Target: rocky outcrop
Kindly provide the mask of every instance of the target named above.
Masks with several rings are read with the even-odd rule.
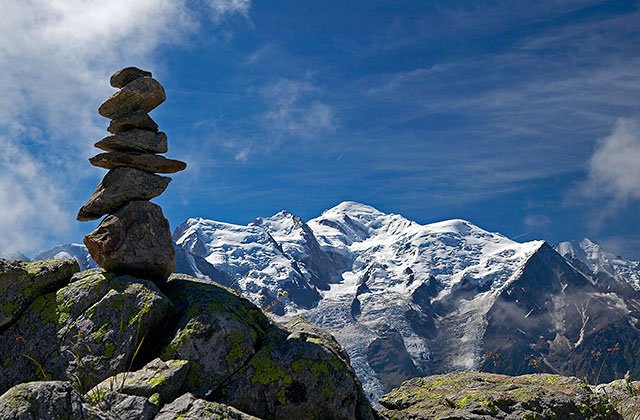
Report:
[[[157,155],[168,151],[166,134],[157,131],[158,125],[146,114],[166,100],[165,91],[161,84],[153,78],[150,72],[133,67],[127,67],[113,74],[110,81],[112,86],[121,89],[100,105],[98,113],[112,120],[107,131],[113,134],[97,142],[94,146],[106,151],[88,159],[92,165],[110,170],[87,202],[79,211],[77,217],[79,221],[93,220],[107,215],[95,231],[86,236],[84,242],[94,260],[102,267],[118,274],[128,274],[162,283],[175,268],[175,253],[172,246],[170,229],[160,207],[146,202],[164,192],[171,178],[158,176],[154,173],[174,173],[186,169],[186,163]]]
[[[180,418],[280,419],[284,418],[373,419],[376,415],[366,398],[344,351],[331,335],[298,319],[286,325],[275,323],[258,308],[231,289],[183,275],[173,275],[160,291],[154,283],[126,275],[116,275],[99,268],[73,274],[65,272],[68,262],[31,262],[39,267],[53,267],[47,276],[64,278],[51,288],[37,289],[31,301],[0,330],[0,395],[0,418],[56,418],[61,413],[78,418],[110,419],[123,418],[151,419]],[[15,265],[0,260],[0,278],[15,271]]]
[[[537,419],[541,420],[562,419],[623,419],[607,398],[591,391],[588,385],[576,378],[545,374],[512,376],[475,372],[458,372],[449,374],[410,379],[402,384],[399,388],[384,396],[379,401],[382,406],[382,414],[394,419],[479,419]]]

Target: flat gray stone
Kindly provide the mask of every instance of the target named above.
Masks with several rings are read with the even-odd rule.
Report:
[[[176,160],[166,158],[162,156],[150,154],[140,154],[121,152],[108,152],[99,154],[89,159],[90,163],[95,166],[107,169],[114,169],[120,167],[127,167],[136,168],[145,171],[155,173],[173,173],[181,171],[186,168],[186,163]]]
[[[130,151],[144,153],[166,153],[168,149],[167,140],[167,135],[163,132],[156,132],[137,129],[111,135],[104,138],[95,144],[95,147],[107,151],[121,151],[125,152]]]
[[[149,112],[166,100],[166,95],[164,89],[160,83],[151,77],[140,77],[127,84],[103,103],[98,110],[99,114],[107,118],[114,119],[123,117],[135,111],[140,110],[145,112]]]
[[[117,71],[111,76],[110,81],[111,86],[117,88],[121,88],[136,79],[143,77],[152,77],[152,73],[132,66],[133,67],[127,67]]]
[[[151,131],[158,131],[158,125],[145,111],[137,110],[125,116],[111,120],[107,130],[112,133],[120,133],[135,129]]]
[[[148,172],[133,168],[125,167],[118,167],[108,172],[89,199],[80,209],[77,216],[77,221],[85,221],[97,219],[107,214],[113,213],[130,201],[143,200],[149,200],[162,194],[170,183],[171,178],[157,175]]]
[[[152,280],[158,282],[164,282],[175,269],[175,254],[169,224],[164,217],[160,207],[147,201],[132,201],[114,213],[106,217],[95,230],[84,237],[84,242],[95,262],[108,271],[118,274],[127,274],[140,278]]]

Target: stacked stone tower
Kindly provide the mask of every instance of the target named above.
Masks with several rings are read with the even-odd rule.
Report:
[[[152,73],[133,67],[127,67],[113,74],[110,80],[111,86],[121,89],[105,101],[98,109],[99,114],[112,120],[107,130],[112,134],[95,143],[96,147],[105,151],[89,159],[92,165],[109,170],[92,195],[79,211],[76,220],[83,221],[94,220],[106,215],[97,228],[83,239],[94,260],[108,271],[163,282],[175,268],[175,255],[169,225],[159,206],[148,201],[164,192],[172,179],[155,173],[173,173],[186,169],[186,163],[166,158],[158,154],[167,153],[167,135],[158,131],[158,126],[147,114],[167,99],[162,84],[152,78]]]

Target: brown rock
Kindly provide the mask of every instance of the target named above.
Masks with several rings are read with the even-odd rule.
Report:
[[[156,132],[136,129],[116,134],[104,138],[95,144],[96,147],[106,151],[129,151],[145,153],[167,153],[167,135],[163,132]]]
[[[111,86],[115,88],[121,88],[132,81],[141,77],[151,77],[152,73],[148,71],[143,70],[136,67],[126,67],[116,72],[111,76],[110,81]]]
[[[103,103],[98,110],[99,114],[108,118],[114,119],[123,117],[135,111],[140,110],[146,112],[150,111],[166,100],[166,95],[164,89],[160,83],[151,77],[140,77],[127,84]]]
[[[106,214],[113,213],[128,202],[138,200],[149,200],[162,194],[170,182],[171,178],[156,175],[133,168],[122,167],[110,170],[103,179],[87,202],[82,206],[77,216],[78,221],[96,220]]]
[[[181,171],[186,168],[186,163],[176,160],[166,158],[162,156],[150,154],[140,154],[120,152],[109,152],[99,154],[89,159],[90,163],[95,166],[107,169],[113,169],[119,167],[130,167],[153,173],[173,173]]]
[[[138,278],[153,280],[157,282],[164,282],[175,268],[175,255],[168,221],[164,217],[159,206],[147,201],[132,201],[113,214],[106,217],[95,230],[84,238],[84,242],[95,261],[106,270],[118,274],[128,274]]]
[[[107,130],[112,133],[118,133],[125,132],[130,130],[137,129],[152,131],[158,131],[158,124],[146,113],[140,110],[137,110],[132,113],[122,117],[112,120]]]

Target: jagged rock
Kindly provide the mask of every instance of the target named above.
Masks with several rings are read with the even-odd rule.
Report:
[[[141,77],[152,77],[152,73],[132,66],[133,67],[126,67],[116,72],[111,76],[110,81],[111,86],[115,88],[121,88],[123,87],[132,81]]]
[[[95,410],[84,402],[80,394],[76,392],[69,382],[49,381],[19,384],[0,396],[0,418],[5,419],[23,420],[44,419],[68,419],[72,418],[78,420],[91,419],[96,420],[109,418]]]
[[[148,420],[154,419],[159,409],[157,405],[144,397],[132,395],[128,395],[113,391],[106,390],[97,394],[88,394],[87,400],[94,405],[94,409],[101,412],[110,419],[125,419]]]
[[[28,263],[0,259],[0,331],[16,319],[28,305],[41,295],[55,290],[67,284],[72,275],[80,270],[77,262],[73,259],[37,261]]]
[[[158,131],[158,124],[146,113],[140,110],[137,110],[125,116],[112,120],[106,130],[114,134],[136,129],[151,131]]]
[[[159,402],[165,402],[172,401],[180,394],[178,394],[187,377],[189,369],[189,362],[185,360],[169,360],[165,362],[157,358],[150,362],[141,369],[137,371],[120,373],[104,380],[93,388],[86,394],[89,396],[94,396],[103,394],[107,391],[117,390],[118,393],[122,394],[139,396],[149,398],[156,394]]]
[[[130,167],[139,169],[144,171],[156,173],[173,173],[181,171],[186,168],[186,163],[176,160],[166,158],[162,156],[150,154],[139,154],[120,152],[108,152],[99,154],[89,159],[90,163],[95,166],[107,169],[113,169],[119,167]]]
[[[410,419],[414,420],[439,418],[446,419],[581,419],[622,419],[607,399],[591,392],[589,386],[576,378],[545,374],[535,374],[519,376],[510,376],[477,372],[456,372],[449,374],[410,379],[395,390],[381,398],[379,402],[382,406],[381,414],[394,419]]]
[[[140,77],[130,82],[100,105],[98,110],[99,114],[107,118],[114,119],[123,117],[135,111],[140,110],[147,112],[152,110],[165,101],[166,97],[164,89],[160,83],[151,77]]]
[[[163,132],[158,132],[136,129],[120,133],[114,134],[104,138],[95,144],[96,147],[106,151],[121,151],[125,152],[130,151],[144,153],[166,153],[168,149],[167,142],[167,135]]]
[[[149,200],[160,195],[167,187],[171,180],[169,177],[163,177],[133,168],[122,167],[110,170],[103,179],[87,202],[80,209],[77,216],[77,220],[84,221],[97,219],[106,214],[113,213],[126,204],[131,201],[142,200]]]
[[[232,407],[227,406],[223,404],[197,399],[192,394],[187,393],[174,401],[170,404],[165,405],[155,419],[160,420],[191,419],[208,419],[243,420],[258,420],[258,418],[248,415]]]
[[[95,261],[102,267],[111,272],[128,274],[141,278],[164,282],[175,268],[175,253],[170,233],[168,221],[164,217],[160,207],[147,201],[132,201],[104,219],[96,229],[84,238],[84,242]]]
[[[186,276],[173,274],[167,283],[165,290],[181,315],[177,323],[177,330],[163,352],[163,359],[186,359],[191,361],[191,366],[187,389],[200,397],[204,397],[214,389],[220,386],[222,382],[246,363],[255,353],[270,323],[264,314],[247,300],[240,297],[231,289],[224,288],[213,283]]]
[[[293,322],[286,325],[273,324],[267,332],[267,336],[257,353],[236,373],[225,381],[223,385],[214,391],[212,399],[230,405],[250,414],[270,418],[372,419],[376,416],[364,394],[360,383],[349,365],[344,352],[334,338],[325,333],[321,333],[299,318]]]

